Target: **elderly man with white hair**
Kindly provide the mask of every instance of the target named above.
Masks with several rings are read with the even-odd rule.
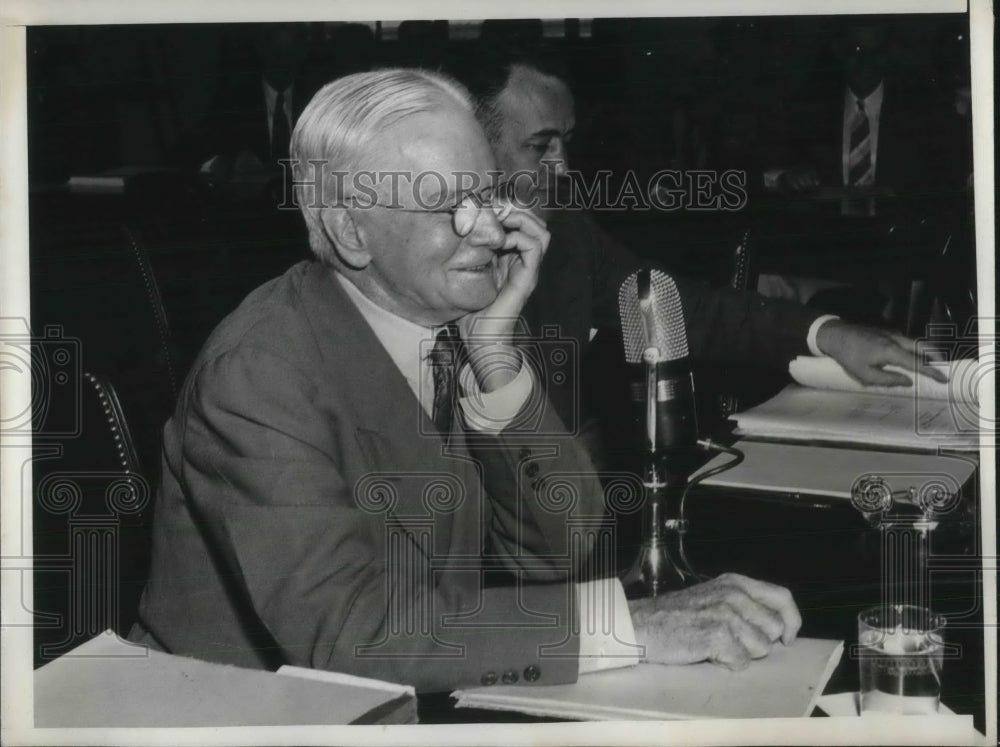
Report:
[[[152,569],[132,639],[172,653],[267,669],[288,663],[410,683],[423,692],[481,683],[548,684],[571,681],[580,673],[637,660],[682,663],[711,659],[735,668],[794,638],[802,620],[786,589],[732,574],[673,594],[626,603],[612,569],[583,576],[593,538],[585,529],[606,511],[589,459],[552,410],[538,377],[514,342],[516,320],[534,286],[549,237],[541,219],[495,199],[490,176],[497,166],[464,88],[442,75],[412,70],[384,70],[348,76],[326,85],[305,108],[291,139],[299,199],[315,256],[254,291],[210,336],[188,376],[164,439],[162,482],[156,500]],[[487,583],[491,569],[502,569],[510,584]]]

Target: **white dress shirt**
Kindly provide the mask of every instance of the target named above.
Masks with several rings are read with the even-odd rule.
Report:
[[[433,416],[434,386],[430,354],[434,345],[436,335],[442,328],[425,327],[400,317],[377,305],[344,276],[337,272],[336,277],[371,328],[407,382],[423,409],[429,416]],[[529,399],[534,386],[531,368],[523,365],[514,379],[505,386],[492,392],[482,392],[468,363],[459,373],[458,380],[462,396],[458,397],[459,408],[468,426],[481,432],[498,432],[511,422]]]
[[[579,619],[579,674],[636,664],[641,657],[622,584],[616,577],[577,584]],[[438,329],[423,326],[400,317],[377,305],[344,276],[337,272],[336,277],[384,347],[428,415],[432,414],[434,394],[432,372],[428,358]],[[490,393],[481,392],[469,365],[465,365],[458,378],[463,395],[459,399],[459,406],[468,426],[478,431],[497,432],[510,423],[528,400],[534,387],[534,379],[529,366],[522,365],[516,377],[506,385]]]

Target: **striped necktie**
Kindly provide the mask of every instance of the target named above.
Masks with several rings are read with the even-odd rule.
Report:
[[[455,382],[460,344],[459,332],[456,325],[450,324],[437,333],[435,343],[429,357],[434,387],[434,394],[432,410],[432,419],[436,428],[444,436],[446,443],[449,439],[454,412],[456,389]]]
[[[850,133],[848,164],[848,186],[854,187],[869,186],[874,182],[874,172],[871,154],[871,131],[869,119],[862,100],[857,99],[857,109],[851,122]]]
[[[847,186],[852,188],[869,187],[874,184],[874,166],[872,160],[872,146],[870,122],[862,99],[857,99],[857,108],[851,120],[849,145]],[[850,200],[844,199],[842,209],[843,215],[870,216],[875,214],[875,205],[872,197]]]

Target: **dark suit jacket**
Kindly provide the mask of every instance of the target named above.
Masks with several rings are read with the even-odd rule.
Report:
[[[327,267],[305,261],[255,291],[214,332],[196,360],[164,435],[163,475],[155,509],[152,569],[132,638],[178,654],[256,668],[288,663],[410,683],[424,691],[442,691],[511,673],[539,684],[573,681],[577,674],[578,639],[573,632],[576,607],[572,585],[561,583],[579,559],[568,551],[574,520],[603,516],[603,497],[589,462],[544,401],[527,430],[509,429],[496,436],[454,431],[447,451],[397,368]],[[483,588],[483,566],[492,560],[517,576],[518,586]],[[554,485],[575,497],[563,503],[549,496]]]
[[[222,94],[213,114],[211,123],[214,152],[225,156],[234,157],[245,151],[252,153],[265,164],[270,163],[270,144],[268,114],[261,76],[246,75],[233,80]],[[308,85],[301,78],[292,84],[292,115],[289,133],[293,129],[298,117],[315,92],[312,86]]]
[[[270,160],[271,153],[267,107],[260,71],[231,70],[220,84],[215,98],[203,121],[182,137],[171,155],[172,161],[182,168],[197,169],[209,159],[215,156],[222,157],[231,167],[233,159],[243,152],[252,153],[262,164],[274,166]],[[322,83],[311,76],[300,75],[292,84],[292,117],[289,132],[293,130],[298,117]]]
[[[535,333],[547,325],[557,328],[563,337],[573,340],[582,359],[589,342],[590,328],[620,330],[618,290],[625,277],[645,264],[600,228],[584,210],[558,210],[546,216],[551,238],[535,290],[522,313]],[[795,303],[766,299],[758,294],[713,287],[673,274],[681,300],[691,356],[712,362],[751,363],[782,367],[796,355],[809,353],[806,341],[809,326],[820,314]],[[549,383],[548,395],[566,422],[574,411],[582,414],[581,381],[571,378]]]
[[[971,157],[962,133],[963,122],[955,113],[952,105],[928,86],[905,86],[888,78],[884,83],[883,99],[879,119],[875,185],[893,189],[897,199],[888,206],[912,208],[928,204],[932,205],[962,189],[971,166]],[[843,116],[846,84],[840,75],[813,77],[798,103],[791,106],[792,120],[789,134],[791,163],[777,165],[803,164],[816,168],[822,187],[843,186],[842,158]],[[839,211],[839,202],[833,206]]]

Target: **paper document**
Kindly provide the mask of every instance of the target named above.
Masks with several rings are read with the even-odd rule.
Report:
[[[819,495],[849,500],[853,486],[862,477],[876,475],[883,477],[893,491],[902,491],[913,487],[919,495],[926,484],[944,485],[957,493],[976,471],[978,459],[965,457],[810,446],[742,440],[733,445],[745,454],[744,461],[731,469],[706,479],[701,483],[708,486],[767,491],[788,495]],[[696,475],[732,460],[729,455],[721,454],[703,466]]]
[[[768,657],[753,661],[745,671],[731,671],[719,665],[709,663],[681,666],[646,664],[582,675],[576,683],[550,686],[493,686],[455,691],[457,706],[516,711],[541,716],[585,720],[801,717],[809,715],[841,658],[844,643],[837,641],[802,638],[787,648],[778,642]]]
[[[981,369],[976,359],[965,359],[932,365],[948,375],[948,382],[940,382],[925,374],[915,374],[895,366],[887,366],[886,370],[904,374],[915,382],[909,386],[866,386],[852,378],[832,357],[799,356],[789,364],[789,372],[796,382],[807,387],[830,390],[954,401],[978,406],[978,385]]]
[[[160,652],[120,640],[115,633],[109,630],[34,672],[35,727],[180,727],[412,723],[416,721],[416,698],[412,687],[330,672],[305,674],[296,667],[284,667],[278,673],[228,666]]]
[[[979,449],[978,408],[954,401],[919,397],[891,396],[876,393],[833,391],[790,384],[777,395],[763,404],[732,416],[737,425],[736,435],[783,440],[850,443],[933,451],[943,448],[966,450]]]
[[[818,699],[816,706],[830,717],[856,717],[860,716],[859,692],[844,692],[824,695]],[[939,703],[937,716],[944,717],[952,717],[956,716],[955,712],[943,703]],[[972,716],[961,716],[961,721],[968,721],[968,725],[971,727]],[[865,717],[877,717],[881,714],[869,713]],[[892,714],[887,716],[891,718]]]

